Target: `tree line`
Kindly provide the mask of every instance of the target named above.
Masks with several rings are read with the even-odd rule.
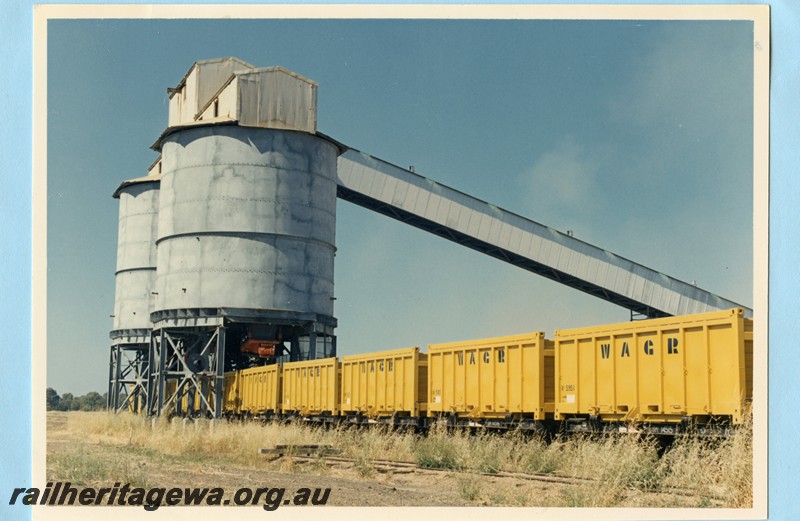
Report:
[[[46,396],[47,410],[60,411],[74,411],[78,410],[85,411],[105,410],[107,402],[107,393],[100,394],[93,391],[81,396],[76,397],[71,393],[66,393],[60,397],[56,390],[47,387]]]

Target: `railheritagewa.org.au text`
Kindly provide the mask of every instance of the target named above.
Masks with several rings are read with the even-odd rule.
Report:
[[[282,506],[295,505],[299,506],[326,505],[330,497],[331,488],[298,488],[293,493],[284,488],[256,487],[239,488],[230,496],[220,487],[191,488],[135,487],[117,482],[111,487],[78,487],[69,482],[48,482],[44,489],[20,487],[14,488],[9,500],[9,505],[90,506],[140,506],[149,511],[154,511],[163,506],[194,505],[218,506],[223,505],[254,506],[262,506],[264,510],[273,511]]]

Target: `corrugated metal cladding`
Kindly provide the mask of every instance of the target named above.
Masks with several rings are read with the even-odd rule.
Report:
[[[167,136],[163,144],[162,174],[158,234],[157,311],[200,308],[238,308],[290,311],[332,316],[336,194],[335,176],[337,148],[327,141],[310,134],[233,126],[209,126],[186,129]]]
[[[556,331],[556,419],[562,419],[575,415],[596,415],[605,420],[680,422],[684,416],[731,416],[735,423],[742,423],[752,391],[753,321],[744,317],[741,308],[725,311],[568,330]]]
[[[429,345],[428,362],[429,415],[452,414],[465,418],[482,419],[515,417],[542,420],[552,415],[554,408],[553,380],[554,360],[553,341],[545,339],[543,332],[441,344]]]
[[[239,101],[239,110],[236,118],[241,126],[296,130],[312,133],[316,132],[316,112],[317,84],[298,75],[277,67],[260,69],[245,73],[237,74]]]
[[[238,116],[239,108],[238,102],[239,100],[238,88],[239,84],[233,75],[230,80],[215,97],[211,98],[196,118],[197,123],[203,122],[210,123],[208,122],[236,121]]]
[[[238,372],[238,388],[241,392],[237,409],[230,410],[239,410],[245,414],[256,415],[279,412],[281,407],[281,366],[275,365],[262,366],[246,369]]]
[[[160,177],[155,176],[141,178],[123,183],[114,195],[119,198],[119,219],[115,301],[112,337],[120,335],[124,331],[150,329],[152,325],[149,317],[153,307],[153,297],[151,293],[154,287],[156,272],[156,240],[158,222],[159,188]]]
[[[343,414],[360,414],[370,418],[386,417],[396,415],[416,417],[425,412],[427,404],[427,354],[419,352],[419,347],[341,357],[341,365],[342,392],[341,407]]]
[[[338,415],[341,386],[340,374],[341,370],[340,363],[336,357],[316,360],[286,363],[282,365],[281,396],[283,413],[297,412],[302,415],[318,415],[323,414]]]
[[[294,130],[312,133],[316,132],[316,121],[317,83],[281,67],[256,68],[235,58],[196,62],[178,86],[171,90],[168,128],[224,120],[235,121],[241,126]]]
[[[514,264],[524,266],[526,261],[553,271],[555,280],[622,305],[628,305],[626,299],[636,304],[637,309],[654,309],[670,315],[681,315],[733,308],[744,308],[747,316],[752,316],[752,311],[738,304],[625,259],[550,228],[477,199],[406,170],[352,149],[338,158],[338,181],[341,197],[342,189],[358,194],[353,200],[360,204],[358,198],[366,198],[366,204],[375,209],[382,205],[393,210],[383,212],[436,233],[435,228],[445,227],[454,240],[499,257],[514,257]],[[428,222],[420,226],[420,218]],[[476,247],[477,240],[484,245]]]
[[[198,61],[194,63],[177,87],[170,89],[170,94],[168,126],[173,127],[194,122],[196,117],[201,110],[218,92],[229,79],[235,71],[250,70],[255,67],[237,58],[224,58]]]

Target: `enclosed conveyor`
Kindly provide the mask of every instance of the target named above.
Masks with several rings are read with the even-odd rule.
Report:
[[[492,205],[429,179],[354,149],[350,149],[338,158],[338,197],[375,211],[566,285],[652,318],[705,312],[744,307],[746,317],[752,317],[752,310],[690,284],[683,282],[543,225]]]

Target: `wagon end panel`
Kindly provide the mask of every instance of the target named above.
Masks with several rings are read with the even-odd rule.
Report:
[[[341,377],[341,388],[340,405],[342,413],[345,415],[351,414],[357,411],[356,407],[358,378],[357,380],[358,366],[358,362],[350,360],[346,357],[343,357],[341,363],[342,370]]]
[[[744,318],[743,325],[745,345],[745,380],[744,413],[747,414],[752,403],[754,391],[753,386],[753,362],[754,358],[753,335],[753,319]]]
[[[551,417],[555,411],[556,394],[555,371],[555,342],[552,340],[545,340],[542,359],[544,378],[543,377],[542,402],[542,407],[545,414],[545,418]]]
[[[240,413],[241,398],[239,385],[240,373],[235,371],[225,372],[224,379],[224,411],[228,414],[236,415]]]
[[[414,415],[418,417],[423,417],[427,415],[428,405],[429,367],[428,354],[424,353],[417,353],[418,360],[417,365],[417,384],[415,401],[416,405],[416,410]]]
[[[555,414],[555,420],[564,420],[566,415],[578,414],[577,398],[578,352],[578,344],[575,338],[561,338],[557,330],[555,336],[555,385],[554,390],[556,395]]]
[[[710,398],[708,406],[711,414],[719,416],[731,416],[733,423],[742,423],[747,406],[752,397],[752,321],[746,321],[742,316],[734,316],[730,320],[709,325],[709,376]]]

